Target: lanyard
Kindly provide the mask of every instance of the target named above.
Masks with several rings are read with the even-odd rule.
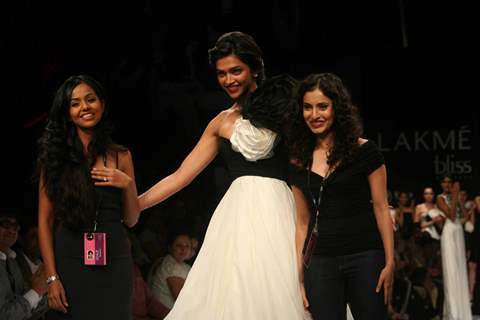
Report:
[[[315,222],[313,230],[313,232],[318,232],[318,219],[320,210],[320,206],[322,198],[324,187],[325,182],[327,178],[329,175],[329,170],[328,170],[320,184],[318,195],[317,197],[314,197],[313,192],[312,194],[310,179],[311,181],[311,174],[312,170],[311,169],[312,165],[311,164],[308,168],[307,173],[307,187],[313,202],[314,207],[315,211]]]
[[[96,212],[95,211],[95,216],[93,232],[95,233],[97,228],[98,221],[97,221],[99,213],[99,208],[102,201],[102,193],[100,196],[100,199],[97,205]]]
[[[103,195],[104,194],[100,193],[100,198],[98,202],[96,207],[95,216],[93,232],[95,233],[97,228],[98,223],[99,209],[100,206],[102,201]],[[103,157],[103,161],[105,168],[107,165],[107,160],[104,154]]]

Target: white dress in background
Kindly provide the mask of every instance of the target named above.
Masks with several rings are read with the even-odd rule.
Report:
[[[247,120],[240,118],[234,124],[234,131],[230,140],[221,138],[219,144],[220,153],[225,159],[232,175],[237,176],[215,210],[208,227],[202,247],[172,310],[165,319],[170,320],[299,320],[304,319],[305,314],[300,292],[295,243],[295,205],[291,190],[284,180],[259,175],[258,166],[266,172],[281,161],[276,162],[276,134],[266,129],[257,129]],[[243,175],[249,170],[253,171],[252,175]]]
[[[444,288],[444,297],[443,320],[472,320],[469,294],[467,272],[466,257],[463,228],[460,222],[459,213],[454,221],[446,219],[441,236],[441,245],[442,265]],[[450,206],[451,200],[449,196],[443,195],[439,195],[444,198],[448,206]]]
[[[421,218],[422,221],[426,221],[431,220],[439,216],[445,216],[445,214],[440,210],[436,207],[422,213]],[[424,232],[428,232],[432,239],[439,240],[441,239],[441,237],[434,225],[431,225],[428,227],[421,231]]]
[[[174,298],[171,293],[168,283],[168,278],[173,277],[177,277],[185,280],[186,279],[191,268],[189,265],[183,262],[179,263],[168,253],[162,260],[160,265],[154,270],[154,274],[152,276],[151,287],[153,295],[166,307],[170,309],[174,306]]]

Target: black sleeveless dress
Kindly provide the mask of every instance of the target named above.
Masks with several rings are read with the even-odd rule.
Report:
[[[83,262],[83,231],[73,231],[63,226],[59,226],[55,235],[55,252],[56,268],[64,287],[69,305],[68,314],[52,311],[47,319],[77,319],[81,320],[132,319],[132,278],[133,266],[125,228],[121,221],[122,215],[122,190],[114,187],[94,187],[98,201],[98,219],[97,232],[106,232],[107,266],[86,266]]]

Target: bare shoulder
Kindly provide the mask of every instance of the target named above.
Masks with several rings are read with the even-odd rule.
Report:
[[[122,150],[118,151],[118,166],[120,170],[125,171],[125,169],[131,167],[133,164],[132,154],[128,148],[123,148]]]
[[[124,148],[124,149],[118,152],[119,161],[127,161],[132,159],[132,155],[129,149],[128,148]]]
[[[231,115],[232,111],[230,109],[226,109],[217,114],[210,122],[208,126],[210,127],[213,126],[219,126],[225,122]]]
[[[223,122],[233,124],[241,115],[240,109],[232,107],[223,111],[220,113],[223,117]]]
[[[219,117],[219,124],[218,131],[219,135],[223,137],[228,138],[230,137],[233,131],[233,126],[236,121],[241,115],[240,110],[234,108],[230,108],[228,109],[223,111],[216,117]]]

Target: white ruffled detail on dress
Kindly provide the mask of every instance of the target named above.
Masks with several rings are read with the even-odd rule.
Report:
[[[232,134],[230,140],[233,150],[240,153],[249,161],[255,161],[272,157],[274,155],[273,148],[275,147],[277,139],[277,134],[269,129],[255,127],[250,121],[240,117],[235,122]]]

